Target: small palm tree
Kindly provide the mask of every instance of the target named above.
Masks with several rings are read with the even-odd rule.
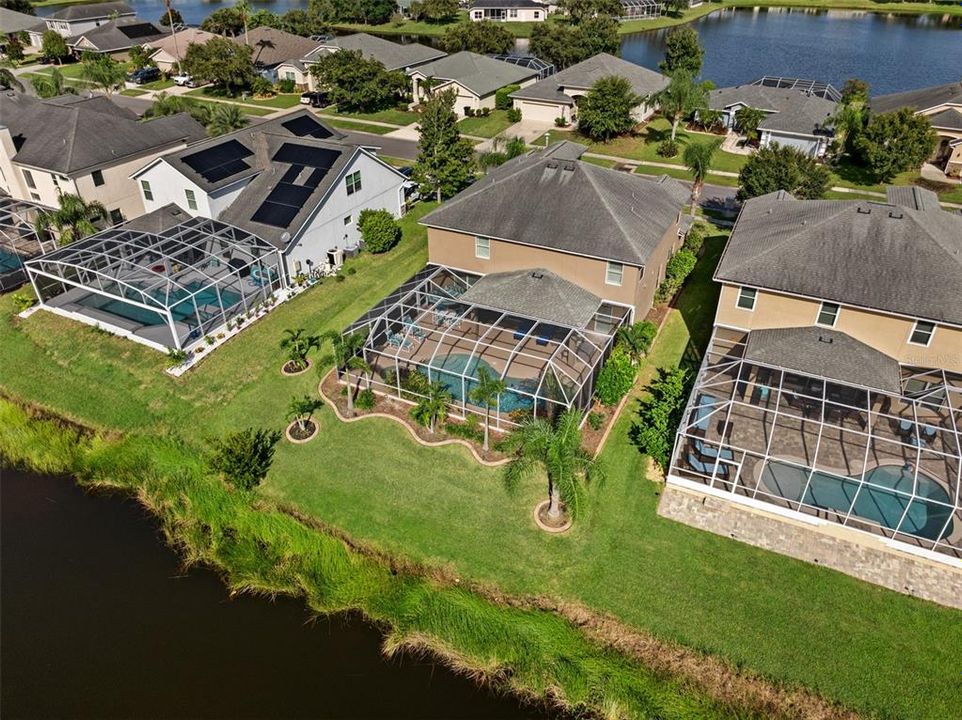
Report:
[[[720,138],[701,142],[691,142],[686,145],[683,155],[683,161],[693,176],[693,182],[691,198],[692,211],[694,215],[698,196],[710,170],[714,154],[719,148],[721,144]]]
[[[117,87],[123,83],[126,77],[125,66],[108,56],[87,52],[83,54],[82,62],[81,77],[85,80],[104,90],[109,96]]]
[[[167,92],[161,92],[156,95],[152,104],[144,113],[144,117],[160,117],[172,115],[187,110],[187,104],[184,99],[178,96],[168,94]]]
[[[316,335],[308,335],[304,328],[293,329],[285,329],[285,337],[281,340],[280,347],[287,350],[289,362],[293,364],[297,370],[302,370],[308,366],[308,356],[311,351],[319,348],[321,343],[321,337]]]
[[[428,384],[424,391],[424,395],[420,397],[415,407],[412,411],[412,416],[419,422],[428,427],[430,433],[434,435],[437,423],[443,422],[447,415],[448,404],[452,398],[450,391],[441,383],[437,381]]]
[[[620,327],[616,335],[616,341],[619,346],[624,348],[635,365],[642,359],[646,356],[657,333],[657,327],[652,322],[640,322],[630,325]]]
[[[11,88],[16,89],[22,92],[24,90],[24,86],[16,76],[8,68],[0,68],[0,87],[5,88]]]
[[[346,372],[348,377],[347,388],[347,408],[349,417],[354,415],[354,407],[353,403],[355,390],[353,375],[354,370],[363,373],[366,379],[366,386],[370,388],[370,376],[372,369],[368,363],[358,353],[363,347],[367,336],[361,332],[355,332],[344,335],[335,331],[330,331],[323,334],[322,339],[330,340],[332,347],[332,355],[324,360],[324,364],[333,361],[340,378],[341,372]]]
[[[59,196],[60,209],[39,212],[35,222],[35,230],[40,237],[47,237],[53,229],[60,245],[67,245],[97,232],[96,220],[106,221],[108,217],[107,209],[98,201],[87,202],[77,195],[65,193]]]
[[[206,126],[208,134],[213,137],[225,134],[245,127],[249,123],[248,119],[236,105],[221,103],[211,111],[209,121]]]
[[[484,366],[479,366],[476,373],[477,383],[468,394],[472,403],[485,408],[485,419],[483,445],[485,451],[489,450],[490,414],[492,406],[496,406],[500,397],[507,389],[507,383],[502,379],[495,376]]]
[[[509,488],[515,487],[538,467],[547,474],[549,503],[547,517],[552,524],[560,525],[563,518],[563,505],[576,509],[581,491],[580,481],[601,481],[604,476],[603,467],[583,448],[580,424],[582,415],[576,410],[570,409],[561,414],[554,425],[543,419],[531,420],[509,435],[504,442],[506,449],[514,452],[514,458],[504,467],[503,480]]]
[[[746,106],[737,110],[734,117],[735,123],[735,129],[740,133],[746,136],[749,140],[753,140],[757,139],[757,133],[759,125],[766,118],[766,113],[759,109]]]
[[[306,433],[306,423],[317,409],[322,406],[322,402],[318,398],[306,395],[300,398],[296,397],[292,398],[288,407],[287,419],[297,424],[298,428],[302,433]]]
[[[30,81],[37,95],[42,98],[51,98],[66,94],[76,94],[76,90],[72,87],[66,85],[65,78],[61,70],[55,67],[50,74],[45,76],[37,75],[31,78]]]

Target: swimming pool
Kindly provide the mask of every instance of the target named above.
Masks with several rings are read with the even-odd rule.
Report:
[[[479,367],[484,367],[494,378],[499,375],[490,364],[480,358],[465,354],[452,354],[432,366],[432,375],[447,388],[457,402],[463,400],[461,374],[471,377],[475,377]],[[509,389],[501,396],[500,403],[501,412],[508,413],[518,410],[532,408],[535,398],[513,392]],[[534,393],[537,387],[536,381],[529,379],[521,379],[505,377],[507,387]],[[467,380],[464,384],[464,390],[469,395],[477,382]]]
[[[170,301],[175,303],[170,309],[174,322],[183,322],[192,328],[198,326],[194,306],[194,300],[200,312],[202,321],[219,316],[220,311],[206,312],[202,309],[207,305],[219,308],[216,290],[212,287],[200,291],[191,299],[190,293],[198,290],[203,286],[196,282],[170,293]],[[166,320],[162,313],[114,299],[94,294],[90,294],[79,300],[80,304],[100,310],[145,326],[153,326],[165,324]],[[220,293],[226,311],[241,301],[240,293],[222,289]],[[149,294],[162,302],[164,298],[164,292],[158,289]]]
[[[0,248],[0,274],[18,270],[23,266],[22,262],[19,256],[16,254]]]
[[[762,482],[769,491],[787,499],[802,502],[808,505],[847,514],[850,508],[853,515],[878,524],[894,531],[905,514],[901,532],[932,540],[949,535],[953,528],[952,522],[946,523],[952,512],[951,508],[928,501],[951,504],[948,494],[942,485],[920,471],[918,477],[917,498],[913,499],[900,493],[912,493],[912,472],[899,465],[882,465],[869,469],[865,476],[866,483],[859,492],[860,478],[842,477],[815,470],[806,489],[809,469],[774,460],[768,462],[762,474]]]

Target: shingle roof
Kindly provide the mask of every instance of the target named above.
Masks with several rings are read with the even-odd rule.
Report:
[[[480,97],[484,97],[503,87],[537,77],[537,71],[491,58],[468,51],[462,51],[418,67],[415,71],[427,77],[456,81]]]
[[[886,190],[886,199],[888,203],[917,210],[941,210],[938,195],[933,191],[912,185],[913,186],[889,186]]]
[[[938,128],[962,131],[962,109],[949,108],[936,114],[929,116],[930,123],[934,128]]]
[[[749,333],[745,353],[746,360],[784,368],[804,374],[881,390],[897,394],[901,393],[901,371],[897,360],[839,331],[812,326],[754,330]]]
[[[88,98],[70,96],[44,101],[18,93],[3,93],[0,97],[0,124],[9,127],[17,152],[13,160],[21,164],[67,175],[93,169],[162,150],[179,143],[193,141],[205,136],[204,128],[184,113],[143,122],[137,121],[134,115],[118,107],[103,96]]]
[[[124,2],[103,2],[105,3],[82,4],[72,5],[54,12],[47,16],[49,19],[69,21],[91,20],[116,16],[134,15],[134,10]]]
[[[164,37],[149,41],[149,46],[154,50],[153,54],[160,51],[164,51],[169,55],[178,59],[182,59],[186,53],[188,46],[192,43],[203,44],[217,35],[202,30],[198,28],[186,28],[171,35],[166,33]]]
[[[926,110],[944,104],[962,104],[962,80],[955,82],[897,93],[888,94],[874,97],[869,100],[869,105],[872,111],[878,113],[885,113],[906,107],[916,111]]]
[[[796,200],[786,193],[773,193],[745,202],[714,276],[719,281],[752,286],[942,322],[962,324],[962,304],[959,300],[959,289],[962,285],[962,216],[938,210],[918,210],[903,206],[868,201]]]
[[[559,144],[544,151],[533,152],[505,163],[422,219],[425,225],[641,266],[646,264],[650,255],[677,218],[690,193],[683,185],[665,176],[656,179],[615,171],[580,161],[560,159],[552,154]]]
[[[569,67],[534,84],[512,93],[513,98],[558,102],[570,105],[574,104],[574,99],[565,92],[566,89],[587,90],[600,78],[613,75],[627,78],[631,83],[633,91],[644,98],[662,90],[668,83],[668,79],[664,75],[606,53],[601,53]]]
[[[260,26],[249,31],[247,35],[242,34],[236,38],[236,42],[241,45],[248,44],[253,48],[252,58],[255,64],[262,67],[270,68],[286,61],[300,59],[315,49],[319,43],[311,39],[266,26]]]
[[[38,18],[34,16],[12,10],[5,7],[0,7],[0,34],[10,34],[28,30],[32,28],[38,24]]]
[[[136,17],[121,17],[67,39],[66,42],[69,47],[79,46],[82,40],[100,52],[114,52],[128,49],[132,47],[147,44],[160,39],[169,34],[168,31],[152,23]]]
[[[709,97],[709,107],[716,110],[721,110],[736,104],[742,104],[771,113],[759,125],[759,129],[805,134],[816,134],[822,132],[836,110],[836,103],[818,96],[794,89],[770,87],[761,85],[751,84],[712,90]]]
[[[170,203],[151,212],[123,223],[121,227],[127,230],[157,234],[188,221],[191,217],[188,213],[175,204]]]
[[[582,287],[542,268],[536,268],[507,272],[493,273],[486,275],[465,291],[459,300],[467,303],[480,305],[580,329],[586,327],[600,306],[601,299]]]
[[[387,70],[400,70],[420,65],[427,62],[445,57],[446,52],[417,43],[400,44],[364,33],[357,33],[350,35],[337,37],[325,42],[318,48],[304,58],[305,62],[316,60],[321,54],[328,53],[341,49],[360,51],[365,58],[370,58],[381,62]]]

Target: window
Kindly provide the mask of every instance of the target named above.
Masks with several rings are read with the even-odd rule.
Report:
[[[512,18],[517,18],[518,14],[518,12],[516,8],[511,8],[513,9],[509,9],[509,17]]]
[[[145,200],[150,201],[154,199],[150,185],[150,183],[146,180],[141,180],[141,186],[143,194]]]
[[[31,192],[30,195],[31,199],[35,202],[40,203],[41,199],[38,193],[34,192]]]
[[[607,285],[621,286],[623,279],[623,264],[609,261],[607,264],[605,281]]]
[[[361,175],[360,171],[356,171],[346,176],[346,182],[347,194],[351,195],[361,190]]]
[[[490,259],[490,239],[485,237],[475,237],[475,255],[477,258],[486,259]]]
[[[743,309],[750,311],[754,309],[756,298],[756,290],[752,288],[743,287],[740,288],[737,300],[737,307]]]
[[[935,328],[935,323],[918,320],[914,326],[909,341],[912,344],[926,346],[930,344]]]
[[[834,328],[839,312],[839,305],[834,303],[826,302],[822,302],[816,321],[816,324]]]
[[[285,80],[291,81],[291,82],[295,81],[295,75],[293,71],[285,71],[285,77],[284,75]]]
[[[474,14],[474,18],[477,19],[482,19],[483,15],[484,14],[480,11],[475,11]]]
[[[352,221],[352,215],[347,215],[349,216],[344,217],[343,222],[344,225],[350,225]]]
[[[31,189],[36,189],[35,182],[31,172],[29,170],[23,169],[22,171],[27,187]]]
[[[124,221],[123,215],[120,209],[114,209],[109,211],[110,220],[112,225],[117,225]]]
[[[102,186],[105,182],[103,174],[101,170],[95,170],[91,175],[91,177],[95,186]]]
[[[189,209],[194,210],[198,209],[197,203],[194,191],[191,189],[185,189],[185,194]]]
[[[536,20],[540,19],[540,11],[535,10],[533,14],[534,19]]]
[[[54,186],[58,188],[60,187],[58,177],[56,174],[52,174],[51,176]]]

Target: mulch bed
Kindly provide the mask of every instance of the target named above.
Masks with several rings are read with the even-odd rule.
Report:
[[[291,360],[287,361],[282,367],[282,374],[289,376],[293,376],[302,374],[310,369],[312,363],[308,358],[306,365],[303,367],[299,367]]]
[[[667,303],[662,303],[651,308],[643,320],[653,323],[660,330],[662,324],[672,308],[671,304]]]
[[[318,425],[312,420],[307,420],[303,424],[304,426],[303,430],[297,423],[291,424],[287,431],[290,437],[296,441],[305,441],[313,437],[318,432]]]

